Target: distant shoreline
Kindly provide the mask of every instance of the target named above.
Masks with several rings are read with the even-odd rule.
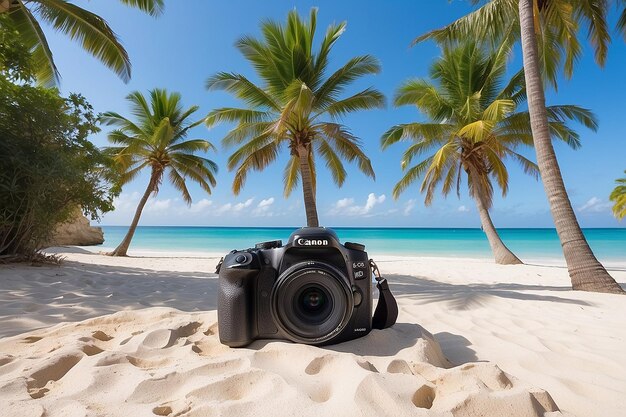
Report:
[[[179,259],[203,259],[209,261],[217,260],[225,255],[227,251],[220,252],[210,251],[199,251],[157,250],[135,249],[130,248],[128,255],[132,258]],[[440,262],[448,260],[456,262],[481,263],[494,264],[493,260],[490,256],[480,257],[466,257],[447,255],[400,255],[378,254],[374,252],[369,252],[370,257],[377,259],[381,259],[387,262],[399,261]],[[103,255],[108,252],[112,251],[115,247],[95,246],[61,246],[46,248],[44,252],[51,254],[75,253],[87,255]],[[524,260],[524,264],[533,266],[566,268],[565,260],[561,258],[529,258]],[[618,260],[617,259],[604,262],[604,266],[610,271],[626,271],[626,259]],[[514,266],[502,266],[505,267],[516,267]]]
[[[368,228],[334,227],[341,242],[351,241],[364,244],[370,256],[392,255],[405,256],[466,258],[492,260],[492,253],[485,235],[479,228]],[[221,256],[231,250],[254,247],[256,243],[271,240],[282,240],[284,245],[295,228],[285,227],[219,227],[197,226],[138,226],[129,253],[140,251],[162,255],[179,254],[217,254]],[[560,243],[555,229],[541,229],[501,228],[499,232],[505,244],[525,262],[562,265],[563,257]],[[606,265],[619,265],[626,260],[626,229],[603,228],[583,229],[586,236],[597,257]],[[128,229],[123,226],[102,226],[105,241],[103,245],[90,247],[90,251],[111,251],[120,243]]]

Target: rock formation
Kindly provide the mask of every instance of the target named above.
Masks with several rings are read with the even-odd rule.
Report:
[[[90,226],[90,222],[82,213],[80,209],[76,209],[72,214],[69,221],[58,225],[55,230],[50,241],[46,246],[55,246],[74,245],[81,246],[98,245],[104,243],[104,236],[101,228]]]

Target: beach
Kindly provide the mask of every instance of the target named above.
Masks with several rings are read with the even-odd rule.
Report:
[[[385,256],[376,258],[380,269],[388,278],[401,310],[393,328],[373,331],[368,336],[338,345],[315,347],[279,341],[258,341],[244,349],[232,349],[220,344],[217,335],[215,256],[140,256],[124,258],[105,257],[79,248],[57,248],[50,251],[66,258],[61,266],[34,266],[12,265],[0,267],[0,395],[3,399],[3,416],[152,415],[358,415],[493,416],[621,416],[626,406],[626,306],[623,296],[572,291],[565,267],[529,265],[499,266],[485,259]],[[615,265],[610,272],[623,287],[626,283],[626,264]]]

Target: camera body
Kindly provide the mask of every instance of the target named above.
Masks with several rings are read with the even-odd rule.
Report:
[[[372,275],[367,254],[363,245],[347,242],[343,246],[333,230],[320,227],[308,227],[296,230],[291,235],[287,244],[283,246],[281,241],[262,242],[250,249],[234,250],[225,256],[219,269],[218,319],[220,342],[231,347],[243,347],[258,339],[287,339],[295,342],[316,345],[336,343],[354,339],[368,334],[372,327]]]

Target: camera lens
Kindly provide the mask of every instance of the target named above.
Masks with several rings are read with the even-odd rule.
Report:
[[[303,343],[318,344],[328,341],[338,334],[349,320],[353,307],[352,295],[346,276],[330,265],[319,263],[307,262],[291,267],[279,277],[272,293],[272,306],[275,319],[284,332],[294,341]]]

